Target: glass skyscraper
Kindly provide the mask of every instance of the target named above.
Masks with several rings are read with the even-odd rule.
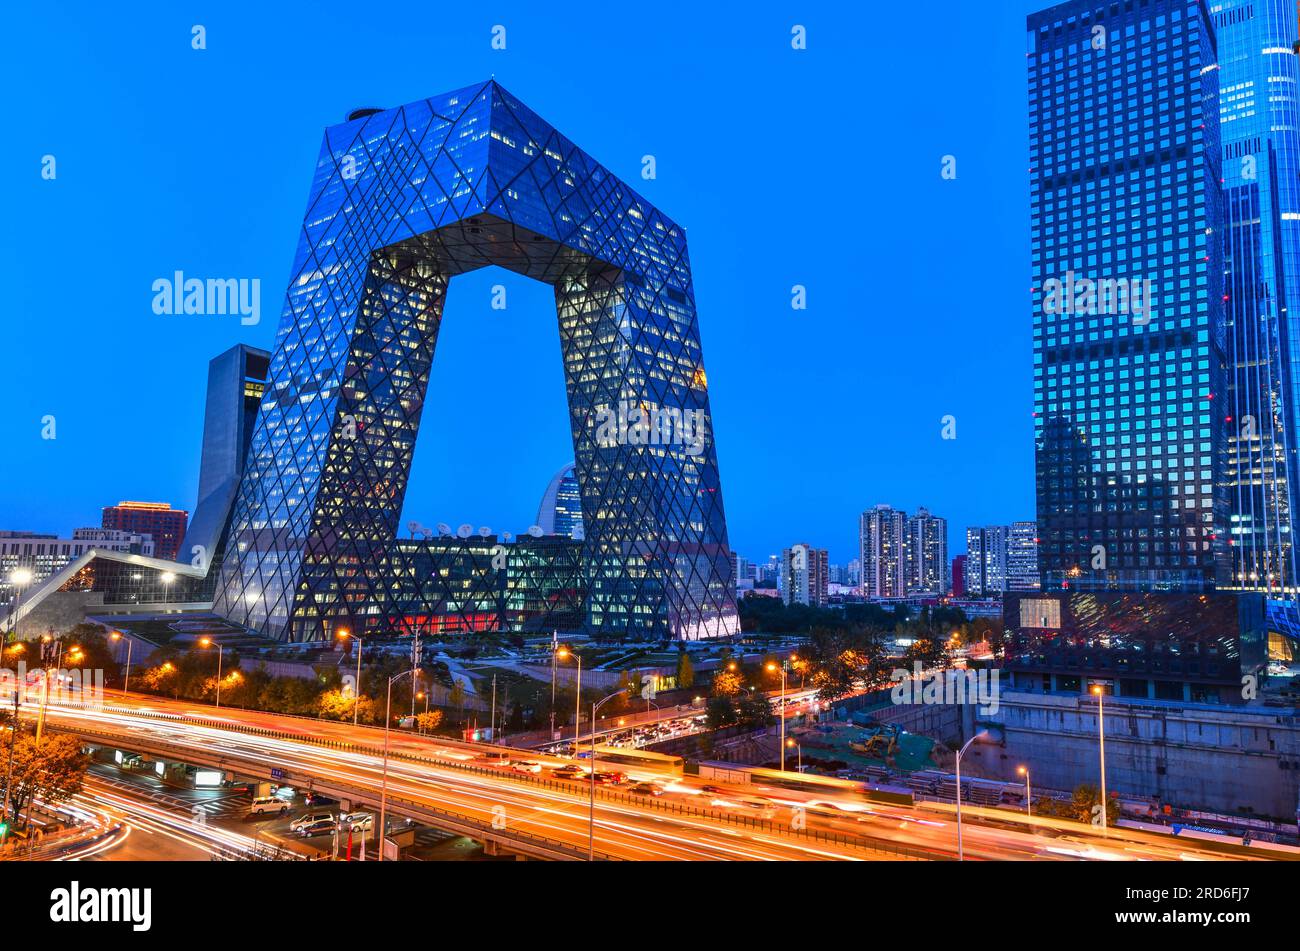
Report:
[[[1227,537],[1229,495],[1224,463],[1231,402],[1223,250],[1223,164],[1220,144],[1218,55],[1208,7],[1197,0],[1073,0],[1028,16],[1028,53],[1032,271],[1034,306],[1036,471],[1040,571],[1048,588],[1204,591],[1229,580]]]
[[[400,594],[421,571],[416,553],[394,543],[448,283],[459,274],[487,265],[503,266],[554,286],[584,532],[580,591],[562,597],[585,605],[585,627],[594,634],[700,638],[738,631],[722,497],[685,234],[676,224],[493,81],[392,109],[360,110],[324,133],[290,285],[217,587],[214,609],[241,623],[293,641],[328,638],[341,626],[355,631],[400,629],[412,614],[435,614],[437,605],[410,605]],[[509,442],[509,422],[485,429],[482,439]],[[460,405],[430,408],[431,412],[465,413]]]
[[[575,466],[570,462],[551,479],[540,503],[536,523],[545,534],[559,534],[580,540],[584,538],[581,502],[581,493]]]
[[[1230,586],[1293,596],[1297,590],[1291,515],[1296,509],[1297,374],[1300,370],[1296,322],[1300,292],[1300,151],[1297,106],[1296,9],[1291,0],[1223,0],[1210,6],[1217,38],[1220,96],[1219,111],[1225,205],[1225,262],[1229,284],[1225,291],[1232,367],[1226,473],[1230,495],[1229,547],[1232,558]]]

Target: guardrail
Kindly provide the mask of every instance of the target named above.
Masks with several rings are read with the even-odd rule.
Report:
[[[903,859],[920,860],[950,860],[945,853],[901,846],[888,840],[865,835],[854,835],[782,824],[770,820],[724,811],[703,809],[682,803],[661,800],[656,797],[635,797],[598,785],[596,799],[630,804],[682,815],[688,815],[753,829],[873,852],[884,852]],[[343,740],[290,733],[228,721],[160,711],[140,711],[129,708],[118,708],[121,712],[161,720],[181,722],[291,742],[298,742],[337,750],[382,756],[382,749]],[[532,784],[571,793],[580,792],[576,783],[552,780],[530,773],[511,772],[461,762],[390,749],[389,758],[467,772],[471,774]],[[86,732],[86,728],[78,727],[67,732]],[[47,719],[47,726],[56,726]],[[581,792],[590,792],[584,785]]]

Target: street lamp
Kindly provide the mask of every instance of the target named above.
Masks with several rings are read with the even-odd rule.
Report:
[[[356,678],[354,688],[354,727],[358,725],[362,658],[363,639],[352,633],[346,628],[341,628],[336,635],[339,639],[354,639],[357,643],[357,661]]]
[[[1101,804],[1101,826],[1104,834],[1108,825],[1104,741],[1104,690],[1100,684],[1093,684],[1091,691],[1098,701],[1099,756],[1100,762]]]
[[[655,717],[652,723],[658,723],[662,718],[661,710],[658,704],[646,697],[647,707],[647,713],[649,713],[649,707],[653,706],[655,710]],[[633,749],[639,748],[639,744],[634,729],[633,736]]]
[[[556,640],[558,631],[553,631],[551,670],[552,675],[550,713],[550,741],[556,740],[555,731],[555,719],[557,658]]]
[[[779,666],[773,662],[769,662],[766,669],[770,672],[779,671],[781,676],[781,707],[779,712],[780,720],[780,734],[781,752],[780,767],[781,771],[785,771],[785,713],[786,691],[786,674],[784,665]]]
[[[972,743],[987,735],[987,730],[981,730],[968,739],[958,752],[956,758],[956,815],[959,861],[964,860],[962,829],[961,800],[961,772],[960,765],[962,756]]]
[[[206,636],[200,639],[198,643],[200,647],[207,647],[215,645],[218,651],[218,664],[216,686],[216,709],[220,708],[221,677],[223,656],[223,646],[218,642],[213,642],[211,638]]]
[[[1026,812],[1027,816],[1032,816],[1032,798],[1029,772],[1026,766],[1021,765],[1017,769],[1017,773],[1025,777]]]
[[[580,740],[581,685],[582,661],[581,655],[572,652],[567,648],[561,648],[557,654],[559,658],[563,659],[571,656],[575,658],[577,665],[577,677],[575,707],[575,727],[574,756],[576,757]],[[594,739],[595,721],[593,717],[592,726]]]
[[[618,690],[592,704],[591,722],[592,726],[590,774],[589,836],[589,861],[594,861],[594,815],[597,732],[595,726],[599,708],[616,697],[625,695],[625,690]],[[575,757],[577,752],[577,746],[575,741]]]
[[[422,691],[415,694],[415,699],[422,699],[425,701],[424,708],[424,714],[427,718],[429,712],[430,700],[430,696],[429,692]],[[419,730],[422,735],[424,727],[422,725]]]
[[[115,631],[110,636],[111,640],[120,642],[125,640],[127,651],[126,669],[125,673],[123,691],[123,697],[125,698],[128,692],[129,680],[133,642],[130,638],[124,638],[121,633]]]
[[[379,829],[378,834],[380,839],[378,860],[383,861],[384,846],[386,839],[386,803],[389,749],[389,738],[391,719],[391,704],[393,684],[404,676],[411,676],[416,671],[412,668],[398,673],[388,679],[385,719],[381,790],[381,799]]]
[[[787,741],[787,745],[796,748],[797,752],[797,771],[802,773],[802,752],[801,745],[794,739],[792,738]]]
[[[39,744],[43,731],[43,726],[49,695],[49,682],[50,672],[48,666],[44,670],[42,680],[42,698],[38,716],[36,740]],[[57,655],[55,673],[56,677],[63,664],[63,656],[68,648],[63,648],[61,637],[54,639]],[[71,649],[75,656],[80,654],[81,648],[77,645],[72,645]],[[41,639],[46,643],[50,643],[50,638],[48,634]]]

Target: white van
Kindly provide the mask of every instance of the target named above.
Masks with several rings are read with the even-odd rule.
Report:
[[[290,806],[282,799],[272,796],[254,798],[249,808],[249,815],[270,814],[284,815]]]

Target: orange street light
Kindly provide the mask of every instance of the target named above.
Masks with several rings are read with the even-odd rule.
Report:
[[[336,637],[342,640],[353,639],[357,642],[357,660],[355,682],[353,686],[354,714],[354,728],[359,722],[359,706],[361,678],[362,655],[364,646],[363,639],[355,635],[347,628],[343,627],[336,632]]]
[[[216,708],[219,709],[220,705],[220,695],[222,675],[223,651],[223,646],[219,642],[214,644],[218,651],[218,664],[216,684]],[[204,636],[198,642],[199,646],[204,647],[213,646],[214,643],[210,637]]]

